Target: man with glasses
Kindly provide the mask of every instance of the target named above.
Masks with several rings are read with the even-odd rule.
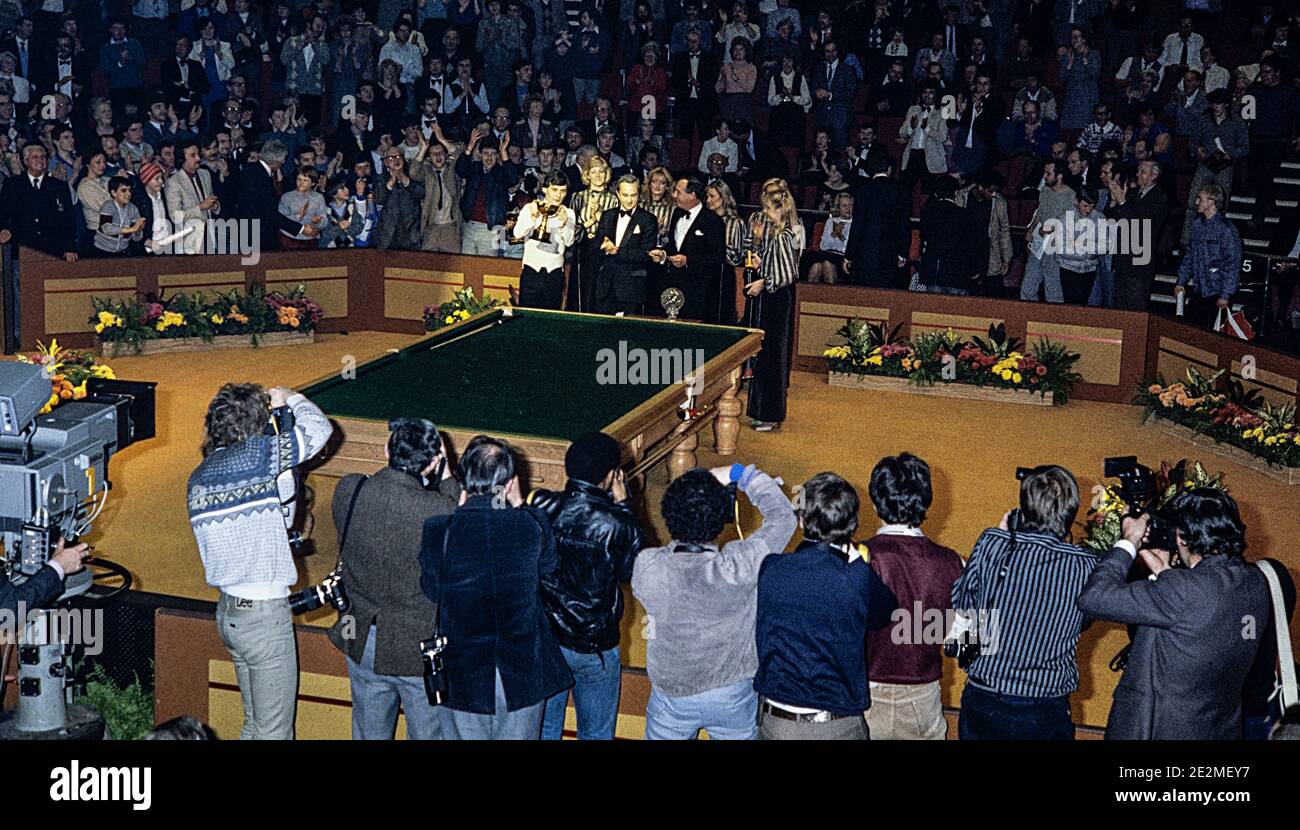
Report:
[[[414,180],[408,175],[406,160],[400,147],[390,146],[383,151],[384,176],[375,187],[375,201],[383,207],[376,230],[378,248],[385,249],[418,250],[421,245],[421,211],[425,190],[424,181]]]
[[[1101,146],[1106,140],[1122,141],[1122,129],[1110,119],[1111,112],[1108,105],[1100,104],[1093,109],[1094,121],[1083,128],[1078,138],[1076,146],[1086,150],[1095,157],[1100,152]]]

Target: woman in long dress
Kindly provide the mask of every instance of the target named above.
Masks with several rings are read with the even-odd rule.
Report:
[[[736,200],[725,182],[719,181],[706,187],[706,207],[724,220],[726,246],[724,271],[721,278],[716,317],[706,317],[706,319],[717,319],[720,324],[731,324],[743,317],[745,304],[742,284],[743,280],[745,251],[746,224],[739,216]]]
[[[765,188],[762,198],[762,217],[752,217],[750,223],[752,267],[746,269],[747,324],[764,330],[764,345],[755,361],[748,397],[748,416],[755,431],[778,431],[786,416],[786,401],[791,358],[791,333],[794,285],[798,276],[804,236],[793,198],[788,189]]]
[[[599,245],[595,238],[600,218],[604,211],[617,206],[617,197],[609,188],[612,172],[607,161],[593,154],[580,169],[582,180],[588,187],[573,196],[571,205],[577,221],[569,286],[566,308],[572,311],[591,311],[597,270],[600,262]]]

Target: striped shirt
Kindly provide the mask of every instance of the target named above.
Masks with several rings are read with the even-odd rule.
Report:
[[[766,291],[771,292],[794,284],[798,280],[801,251],[800,242],[792,228],[786,228],[777,233],[770,232],[771,225],[758,244],[758,252],[760,257],[759,274],[766,283]]]
[[[967,670],[972,683],[998,693],[1033,698],[1060,697],[1074,692],[1080,683],[1075,650],[1086,619],[1075,602],[1097,563],[1097,557],[1080,547],[1042,533],[1018,533],[1014,552],[1009,550],[1009,533],[991,528],[981,535],[952,591],[953,609],[978,615],[987,610],[979,631],[982,652]]]

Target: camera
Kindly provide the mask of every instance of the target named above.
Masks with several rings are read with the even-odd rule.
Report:
[[[327,604],[332,606],[342,614],[351,606],[344,587],[341,565],[330,572],[319,584],[290,595],[289,600],[291,612],[295,615],[311,612]]]
[[[432,638],[419,642],[424,664],[424,685],[428,701],[431,706],[443,705],[447,700],[449,693],[448,679],[443,664],[442,655],[448,644],[446,636],[436,635]]]
[[[1143,547],[1175,551],[1176,543],[1171,523],[1155,506],[1158,502],[1160,494],[1156,485],[1155,473],[1148,467],[1139,463],[1136,456],[1110,457],[1104,460],[1104,477],[1119,479],[1121,497],[1130,509],[1129,515],[1135,517],[1145,514],[1149,516],[1148,531]]]
[[[948,636],[943,643],[942,649],[945,656],[956,659],[960,668],[967,671],[974,660],[980,656],[981,648],[975,628],[975,620],[966,614],[955,614],[953,627]]]

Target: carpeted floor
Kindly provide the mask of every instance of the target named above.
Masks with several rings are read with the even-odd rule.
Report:
[[[1175,438],[1141,426],[1137,408],[1079,401],[1063,407],[1046,408],[833,388],[821,376],[795,372],[791,384],[790,417],[781,433],[761,434],[743,430],[736,460],[755,463],[792,486],[823,470],[835,470],[856,484],[866,506],[861,520],[864,536],[878,524],[865,493],[871,468],[882,455],[909,450],[927,459],[934,472],[935,500],[925,531],[964,556],[980,533],[1016,503],[1015,467],[1057,462],[1074,471],[1086,496],[1100,481],[1104,457],[1135,454],[1147,465],[1188,457],[1192,448]],[[120,378],[158,380],[158,437],[127,449],[112,462],[113,494],[91,538],[99,554],[130,567],[140,590],[211,600],[217,593],[206,585],[186,516],[184,484],[199,458],[203,414],[212,395],[224,382],[241,381],[296,387],[416,340],[401,334],[324,335],[312,346],[122,357],[110,361]],[[1203,460],[1211,470],[1223,470],[1248,526],[1249,557],[1274,556],[1300,572],[1300,554],[1293,546],[1300,533],[1300,488],[1288,488],[1247,469],[1211,456]],[[1117,677],[1106,666],[1126,640],[1121,628],[1099,624],[1086,632],[1080,646],[1081,690],[1073,697],[1075,721],[1103,726]],[[334,479],[311,477],[323,523],[314,534],[316,553],[299,561],[303,585],[315,582],[333,566],[337,554],[328,512]],[[624,618],[625,662],[644,666],[641,610],[633,604]],[[649,478],[644,503],[656,506],[667,477],[661,465]],[[961,674],[952,665],[944,680],[946,703],[955,704]],[[751,508],[742,512],[742,526],[752,528],[759,519]],[[725,461],[702,450],[700,463],[710,465]],[[319,611],[309,622],[327,625],[333,618]]]

